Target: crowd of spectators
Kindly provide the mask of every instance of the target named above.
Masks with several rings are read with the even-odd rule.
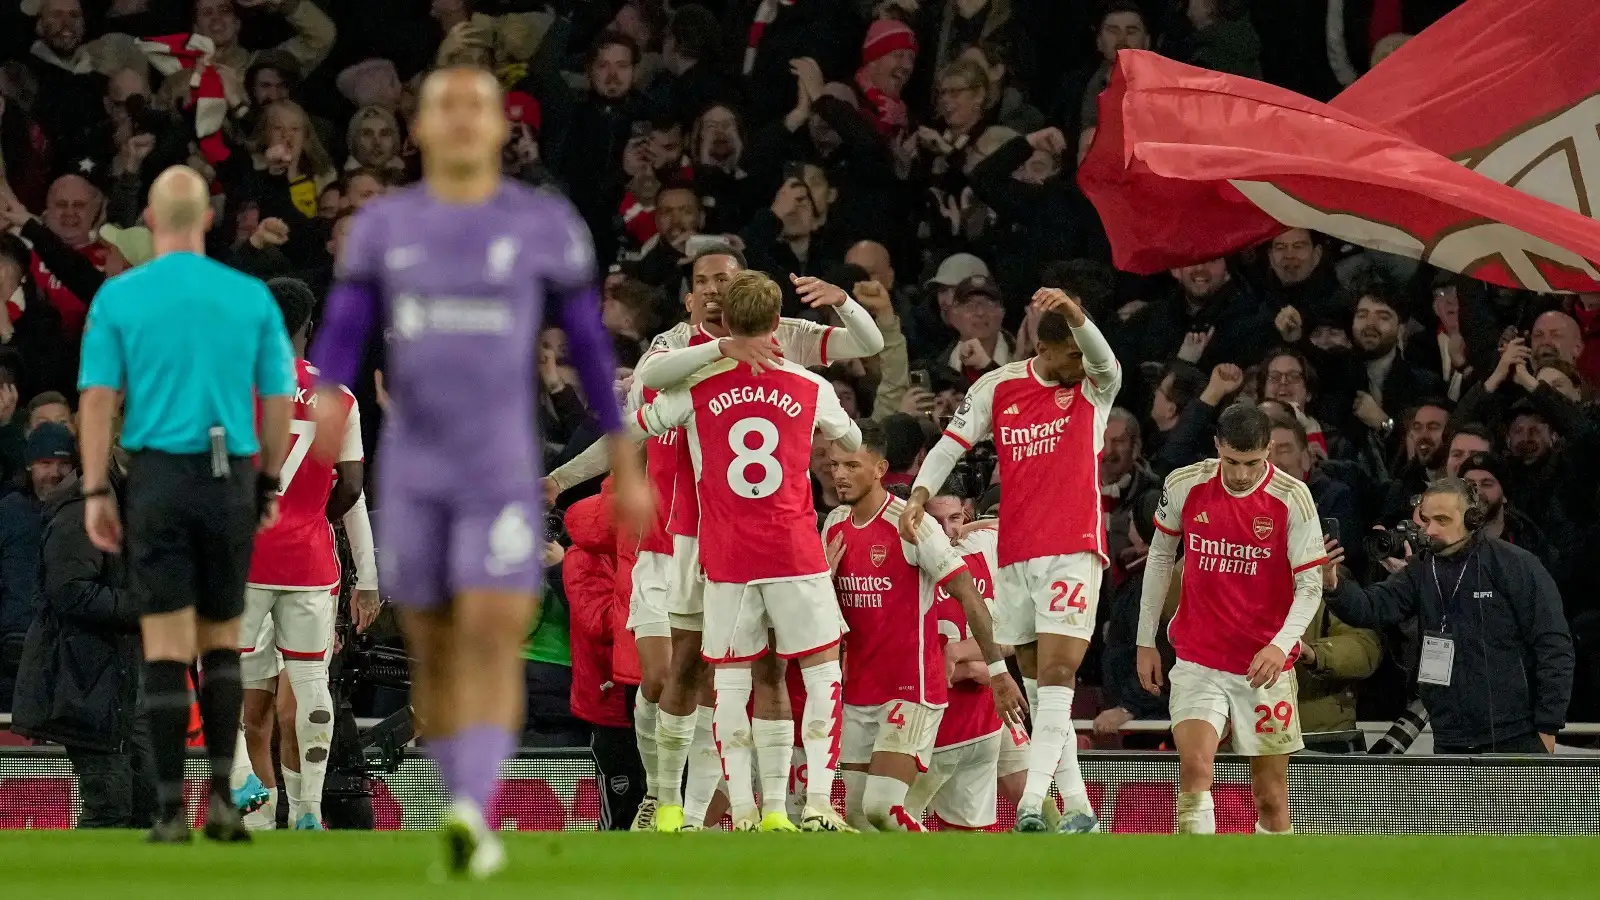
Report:
[[[513,129],[504,156],[508,175],[567,195],[587,222],[607,271],[603,305],[625,381],[650,338],[683,318],[687,258],[708,241],[730,242],[775,279],[814,274],[847,289],[873,314],[886,340],[878,356],[825,369],[846,410],[886,424],[893,481],[907,484],[969,385],[989,369],[1031,355],[1035,324],[1026,301],[1040,285],[1071,290],[1106,332],[1127,375],[1101,458],[1102,495],[1113,558],[1080,710],[1108,737],[1132,719],[1165,717],[1164,701],[1141,690],[1131,666],[1140,574],[1156,497],[1167,473],[1210,455],[1217,413],[1231,402],[1260,402],[1275,416],[1275,464],[1308,482],[1325,523],[1345,542],[1357,581],[1380,579],[1405,561],[1367,551],[1367,534],[1411,518],[1422,487],[1442,473],[1473,480],[1488,506],[1488,533],[1534,552],[1558,583],[1579,652],[1572,719],[1600,719],[1600,575],[1580,561],[1600,552],[1594,461],[1600,448],[1600,295],[1545,296],[1500,289],[1294,229],[1238,254],[1145,278],[1114,270],[1104,230],[1073,175],[1096,130],[1096,99],[1118,49],[1143,49],[1327,98],[1457,3],[1449,0],[746,0],[23,0],[0,13],[0,300],[0,468],[10,495],[0,502],[0,699],[30,625],[47,605],[37,565],[70,455],[77,350],[86,310],[102,280],[152,255],[139,216],[148,182],[167,165],[186,161],[212,180],[218,212],[210,253],[252,275],[298,277],[323,296],[352,215],[371,198],[416,180],[420,167],[407,132],[421,75],[436,65],[479,64],[500,76]],[[618,686],[639,678],[613,588],[628,564],[591,484],[563,495],[547,559],[559,569],[530,649],[530,733],[570,734],[573,712],[596,727],[629,726]],[[1416,633],[1353,629],[1324,609],[1308,632],[1301,685],[1307,733],[1399,714],[1414,694]],[[598,437],[559,331],[540,342],[540,424],[550,467]],[[962,520],[992,511],[1004,491],[981,451],[959,470],[929,512]],[[129,628],[112,603],[94,620],[55,613],[121,647]],[[381,421],[382,381],[371,375],[359,389],[369,449]],[[813,462],[819,519],[834,502],[823,452]],[[785,315],[818,317],[789,292]]]

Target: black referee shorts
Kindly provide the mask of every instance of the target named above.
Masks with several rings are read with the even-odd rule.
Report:
[[[131,581],[142,614],[162,614],[192,607],[200,618],[220,623],[241,616],[257,520],[255,504],[256,470],[250,457],[232,457],[227,478],[212,478],[209,455],[177,455],[141,450],[130,458],[125,518]]]

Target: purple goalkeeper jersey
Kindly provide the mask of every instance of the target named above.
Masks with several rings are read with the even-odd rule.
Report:
[[[594,254],[590,236],[570,204],[558,195],[505,180],[485,204],[463,205],[439,201],[422,184],[372,200],[352,222],[326,313],[309,357],[325,381],[349,385],[356,378],[367,340],[381,327],[389,337],[383,383],[392,401],[385,417],[383,482],[426,497],[498,496],[537,484],[542,450],[537,432],[536,375],[539,330],[547,304],[568,336],[569,352],[594,415],[604,430],[616,431],[621,424],[613,392],[614,366],[611,340],[601,323]]]

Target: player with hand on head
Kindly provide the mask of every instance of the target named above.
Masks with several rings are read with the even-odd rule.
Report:
[[[504,867],[504,850],[485,818],[502,762],[516,746],[525,705],[520,649],[539,593],[542,514],[535,393],[537,338],[547,303],[567,335],[591,409],[601,427],[611,432],[614,495],[619,521],[634,529],[647,526],[651,502],[632,439],[623,434],[613,393],[613,346],[602,326],[593,246],[580,218],[564,198],[501,178],[501,151],[508,129],[498,83],[487,71],[460,67],[435,70],[422,85],[415,131],[425,170],[422,184],[372,200],[354,219],[311,357],[320,372],[315,452],[330,459],[343,432],[337,388],[357,378],[366,343],[384,327],[392,336],[383,382],[391,400],[386,421],[381,524],[392,563],[383,571],[389,594],[398,604],[412,666],[412,699],[423,739],[453,799],[443,823],[451,872],[482,878]]]
[[[1214,833],[1213,762],[1221,739],[1231,725],[1233,750],[1251,758],[1251,780],[1258,811],[1257,833],[1292,833],[1288,807],[1288,755],[1302,749],[1294,671],[1300,640],[1322,600],[1323,535],[1315,506],[1306,484],[1271,465],[1271,419],[1253,405],[1235,404],[1220,414],[1215,441],[1218,456],[1177,470],[1167,478],[1146,563],[1137,638],[1137,669],[1144,690],[1159,695],[1164,676],[1155,638],[1177,554],[1182,549],[1181,595],[1168,632],[1177,660],[1171,671],[1170,715],[1181,766],[1177,824],[1179,833]]]
[[[1017,832],[1043,832],[1047,828],[1042,807],[1053,779],[1066,807],[1058,831],[1083,834],[1099,829],[1078,764],[1071,710],[1076,674],[1092,638],[1102,570],[1107,560],[1099,490],[1098,463],[1109,414],[1121,384],[1121,369],[1104,337],[1074,299],[1059,289],[1040,289],[1032,300],[1041,311],[1037,328],[1037,356],[987,373],[973,385],[939,442],[927,456],[901,518],[901,535],[916,535],[928,499],[936,494],[961,456],[976,443],[993,435],[1003,491],[998,549],[996,641],[1014,646],[1028,690],[1034,725],[1025,792],[1018,807]]]
[[[762,814],[758,816],[751,784],[752,723],[747,709],[753,689],[751,663],[773,652],[800,665],[807,694],[802,739],[807,756],[808,798],[800,827],[813,831],[851,831],[831,806],[842,714],[839,642],[844,629],[820,537],[815,530],[809,473],[812,436],[815,431],[847,448],[859,447],[859,430],[841,408],[829,384],[790,360],[779,358],[761,372],[730,358],[710,365],[679,386],[660,394],[634,417],[641,428],[656,436],[683,427],[696,479],[701,516],[698,556],[705,574],[702,656],[715,667],[714,735],[723,763],[736,830],[794,831],[786,812],[785,790],[792,737],[784,745],[781,771],[770,782],[763,770]],[[720,314],[732,336],[766,346],[780,326],[781,291],[776,283],[760,272],[744,272],[734,277],[721,297]],[[769,628],[776,645],[769,648]]]
[[[897,527],[905,503],[884,489],[887,438],[881,425],[871,420],[860,420],[861,446],[853,451],[835,444],[830,451],[833,479],[842,505],[832,512],[823,526],[823,538],[848,633],[845,642],[852,669],[844,685],[845,717],[840,756],[847,793],[846,809],[856,827],[880,831],[923,831],[921,823],[906,812],[906,792],[928,766],[948,693],[935,604],[940,591],[956,598],[982,651],[997,713],[1015,728],[1022,728],[1023,700],[993,639],[988,608],[966,566],[936,521],[925,517],[913,541],[902,538]]]

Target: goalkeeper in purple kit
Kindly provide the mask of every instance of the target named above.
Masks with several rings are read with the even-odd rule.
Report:
[[[444,823],[450,872],[482,878],[504,867],[504,855],[488,813],[501,764],[514,750],[525,704],[520,651],[539,594],[543,540],[535,377],[538,334],[546,305],[566,332],[593,414],[612,437],[612,468],[619,516],[638,527],[648,520],[651,498],[632,442],[624,439],[613,391],[614,366],[610,338],[602,327],[593,243],[566,199],[500,177],[501,150],[508,132],[499,86],[487,71],[454,67],[433,73],[423,85],[415,131],[424,162],[424,182],[368,204],[352,223],[338,277],[310,357],[329,391],[355,380],[367,341],[385,328],[391,336],[383,378],[390,400],[385,426],[378,516],[385,592],[398,604],[412,666],[412,702],[425,744],[453,798]],[[316,452],[332,453],[340,433],[341,404],[317,403]]]

